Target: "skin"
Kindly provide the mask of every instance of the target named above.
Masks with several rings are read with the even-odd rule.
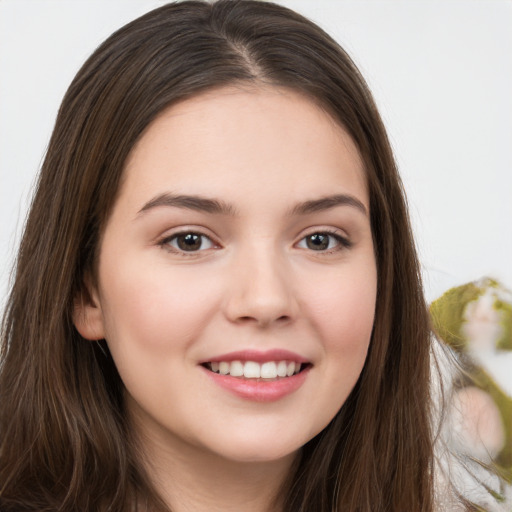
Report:
[[[151,124],[132,151],[125,168],[123,184],[101,241],[96,283],[89,279],[89,300],[76,307],[75,324],[85,339],[106,339],[126,389],[127,411],[144,448],[148,470],[160,492],[176,511],[223,510],[268,511],[301,446],[321,431],[339,410],[358,379],[366,357],[373,324],[377,281],[365,175],[358,151],[346,132],[308,99],[292,91],[276,88],[227,88],[209,92],[172,106]],[[300,388],[272,403],[241,398],[217,385],[200,363],[231,351],[287,349],[308,360],[309,372]],[[208,197],[229,206],[219,213],[169,204],[168,195]],[[199,250],[181,251],[176,233],[204,234]],[[311,211],[298,211],[300,204],[342,194],[346,199]],[[313,233],[334,233],[320,250],[310,243]]]

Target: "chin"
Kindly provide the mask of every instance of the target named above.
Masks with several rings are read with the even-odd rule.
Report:
[[[262,437],[250,436],[247,435],[243,438],[231,437],[228,442],[217,445],[212,451],[223,458],[234,462],[245,463],[267,463],[295,457],[300,451],[302,447],[309,439],[283,439],[283,436],[275,435]]]

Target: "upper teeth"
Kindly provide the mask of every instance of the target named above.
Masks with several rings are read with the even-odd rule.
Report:
[[[299,372],[301,368],[301,363],[283,361],[273,362],[275,361],[266,362],[261,364],[253,361],[248,361],[244,362],[238,360],[229,362],[210,362],[211,371],[225,375],[230,375],[236,377],[273,379],[279,377],[289,377]]]

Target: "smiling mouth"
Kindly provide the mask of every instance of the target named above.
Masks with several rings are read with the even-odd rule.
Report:
[[[235,360],[233,361],[227,361],[207,362],[202,365],[207,369],[217,374],[240,378],[242,379],[275,380],[286,378],[297,374],[305,370],[310,364],[284,360],[278,361],[271,361],[260,363],[253,361],[245,361]]]

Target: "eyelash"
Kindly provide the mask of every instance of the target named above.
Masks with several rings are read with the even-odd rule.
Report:
[[[190,230],[176,233],[161,240],[158,245],[171,252],[187,257],[196,255],[205,250],[219,247],[210,237],[200,232]],[[311,251],[326,254],[331,254],[352,247],[352,243],[348,238],[341,236],[338,232],[329,230],[322,230],[320,231],[315,231],[306,235],[300,239],[297,245],[302,243],[307,244],[307,239],[316,236],[325,236],[329,237],[328,246],[325,250],[317,250],[307,247],[300,247]],[[179,247],[171,245],[175,241],[177,245],[180,237],[186,237],[189,236],[199,237],[201,242],[197,250],[188,251]],[[208,240],[210,246],[203,249],[204,240]],[[337,246],[330,247],[333,238]]]

